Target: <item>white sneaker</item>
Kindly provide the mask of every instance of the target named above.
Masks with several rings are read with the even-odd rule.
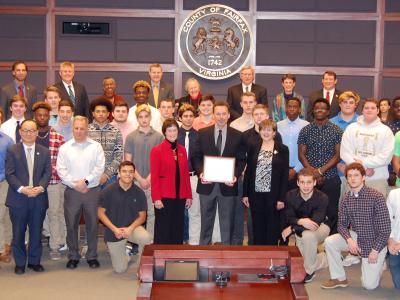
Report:
[[[63,246],[62,244],[58,250],[59,251],[67,251],[68,249],[68,248],[67,244],[64,244]]]
[[[360,263],[360,258],[357,256],[351,255],[353,254],[348,254],[342,261],[343,266],[348,267],[354,264],[356,264]]]

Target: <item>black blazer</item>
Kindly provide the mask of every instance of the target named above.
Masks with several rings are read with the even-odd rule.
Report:
[[[275,141],[274,146],[272,162],[271,189],[270,196],[277,201],[285,201],[285,197],[288,185],[289,167],[289,151],[287,146]],[[255,192],[255,183],[256,171],[259,153],[262,145],[262,140],[258,139],[253,142],[248,149],[247,158],[247,165],[244,178],[243,197],[251,197]]]
[[[307,119],[310,122],[312,122],[314,118],[313,117],[312,109],[314,101],[320,98],[324,98],[323,91],[323,89],[321,89],[311,93],[309,96],[309,101],[307,105],[308,106]],[[340,112],[339,101],[339,97],[342,92],[342,91],[335,89],[335,93],[333,96],[331,103],[330,113],[329,118],[332,118],[336,116]]]
[[[158,100],[158,104],[157,106],[155,105],[153,92],[152,85],[151,87],[148,99],[148,104],[149,104],[154,107],[159,108],[159,106],[160,100],[165,99],[175,99],[174,96],[174,91],[172,85],[169,84],[161,80],[160,82],[159,95]],[[149,80],[150,85],[151,85],[151,81]]]
[[[29,198],[25,195],[16,191],[22,186],[28,186],[29,182],[29,176],[27,162],[24,149],[22,143],[17,143],[8,149],[6,158],[5,171],[6,179],[9,185],[6,201],[6,205],[9,207],[20,207],[27,206],[29,202],[35,201],[35,205],[38,207],[48,207],[47,191],[46,190],[51,178],[51,164],[50,153],[48,149],[38,144],[35,144],[35,153],[33,173],[33,186],[42,186],[45,190],[45,192],[40,194],[34,198]]]
[[[201,129],[199,132],[199,137],[196,142],[195,151],[192,157],[192,165],[198,176],[203,172],[203,160],[205,155],[210,156],[218,156],[214,135],[215,125]],[[228,126],[227,129],[227,134],[226,141],[222,157],[236,157],[235,170],[235,175],[238,180],[245,167],[245,146],[243,142],[243,137],[241,132]],[[227,196],[237,196],[238,188],[237,181],[232,188],[222,183],[220,187],[222,195]],[[202,184],[199,177],[197,188],[197,192],[200,194],[209,195],[212,191],[215,183],[207,184]]]
[[[9,106],[11,100],[13,96],[17,94],[15,87],[14,82],[12,82],[0,88],[0,104],[3,109],[5,115],[4,118],[5,120],[11,118],[11,112]],[[25,87],[26,91],[25,98],[27,99],[28,103],[27,102],[28,108],[26,114],[26,118],[32,118],[33,114],[32,107],[34,103],[38,101],[37,95],[37,91],[36,87],[29,83],[25,81]]]
[[[240,100],[242,93],[243,95],[242,83],[229,87],[227,94],[227,102],[229,103],[230,107],[231,120],[237,119],[242,115],[243,111],[240,105]],[[251,92],[255,93],[257,103],[266,105],[268,106],[267,92],[266,88],[260,85],[253,83],[252,85]]]
[[[73,86],[75,94],[75,104],[74,115],[79,115],[87,117],[91,122],[92,118],[92,117],[89,106],[89,99],[86,90],[85,86],[75,81],[72,81]],[[62,81],[57,82],[53,85],[56,86],[60,91],[60,95],[62,100],[70,100],[70,98],[68,92],[65,87]]]

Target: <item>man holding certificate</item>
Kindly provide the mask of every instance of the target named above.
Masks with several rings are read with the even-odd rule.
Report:
[[[245,164],[245,148],[243,142],[242,133],[226,125],[230,117],[229,110],[229,105],[225,102],[216,102],[214,108],[214,113],[215,125],[203,129],[199,131],[199,135],[192,160],[192,165],[199,177],[197,191],[200,196],[201,218],[201,222],[200,245],[206,245],[211,243],[212,234],[217,206],[218,206],[221,235],[221,240],[223,244],[231,244],[231,235],[233,223],[233,214],[235,202],[235,198],[238,192],[237,187],[237,179],[243,171]]]

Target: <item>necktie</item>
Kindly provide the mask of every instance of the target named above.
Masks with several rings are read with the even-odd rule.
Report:
[[[70,99],[75,106],[75,99],[76,101],[74,93],[72,89],[71,85],[68,85],[68,92]]]
[[[250,91],[249,89],[249,85],[248,87],[247,85],[245,89],[246,93]]]
[[[187,156],[188,158],[189,152],[189,133],[191,132],[187,131],[185,132],[186,134],[185,139],[184,143],[185,141],[185,147]]]
[[[20,121],[16,121],[17,125],[15,131],[15,141],[16,143],[20,142],[21,138],[19,130],[20,128]]]
[[[327,99],[330,104],[330,93],[328,90],[326,93],[326,101]]]
[[[24,95],[23,86],[21,85],[22,86],[18,86],[18,95],[22,97],[24,97]]]
[[[155,104],[155,107],[158,108],[158,104],[159,92],[158,85],[154,85],[153,88],[153,96]]]
[[[220,128],[219,133],[217,139],[217,141],[216,146],[219,157],[221,155],[222,143],[222,131]]]
[[[32,149],[33,148],[27,148],[26,158],[27,162],[29,178],[29,186],[33,186],[33,164],[31,155]]]

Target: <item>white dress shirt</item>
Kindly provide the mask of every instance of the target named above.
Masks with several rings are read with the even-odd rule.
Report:
[[[58,174],[64,184],[74,189],[75,183],[73,182],[84,179],[89,181],[88,188],[92,188],[99,185],[100,177],[104,173],[105,161],[104,151],[101,144],[89,138],[87,138],[85,142],[81,143],[76,142],[74,138],[71,139],[60,147],[58,155],[56,168]]]
[[[69,94],[69,87],[70,85],[74,95],[75,97],[76,95],[74,88],[72,80],[70,84],[65,83],[67,82],[62,81],[63,84],[68,94]]]
[[[35,153],[35,144],[34,144],[31,146],[29,146],[23,143],[23,145],[25,156],[27,156],[28,152],[28,150],[26,149],[30,148],[32,149],[30,153],[32,163],[32,167],[34,170]],[[18,191],[20,194],[23,187],[24,189],[24,186],[20,186],[17,191]],[[33,174],[32,175],[33,177]]]
[[[21,123],[26,119],[24,118],[18,120],[13,117],[12,117],[6,121],[2,124],[1,125],[1,131],[13,139],[14,143],[16,142],[16,138],[15,133],[17,125],[17,121],[19,121],[21,127]]]
[[[248,86],[248,92],[251,92],[252,84],[248,85],[244,85],[242,82],[242,89],[243,93],[247,92],[246,89]]]

